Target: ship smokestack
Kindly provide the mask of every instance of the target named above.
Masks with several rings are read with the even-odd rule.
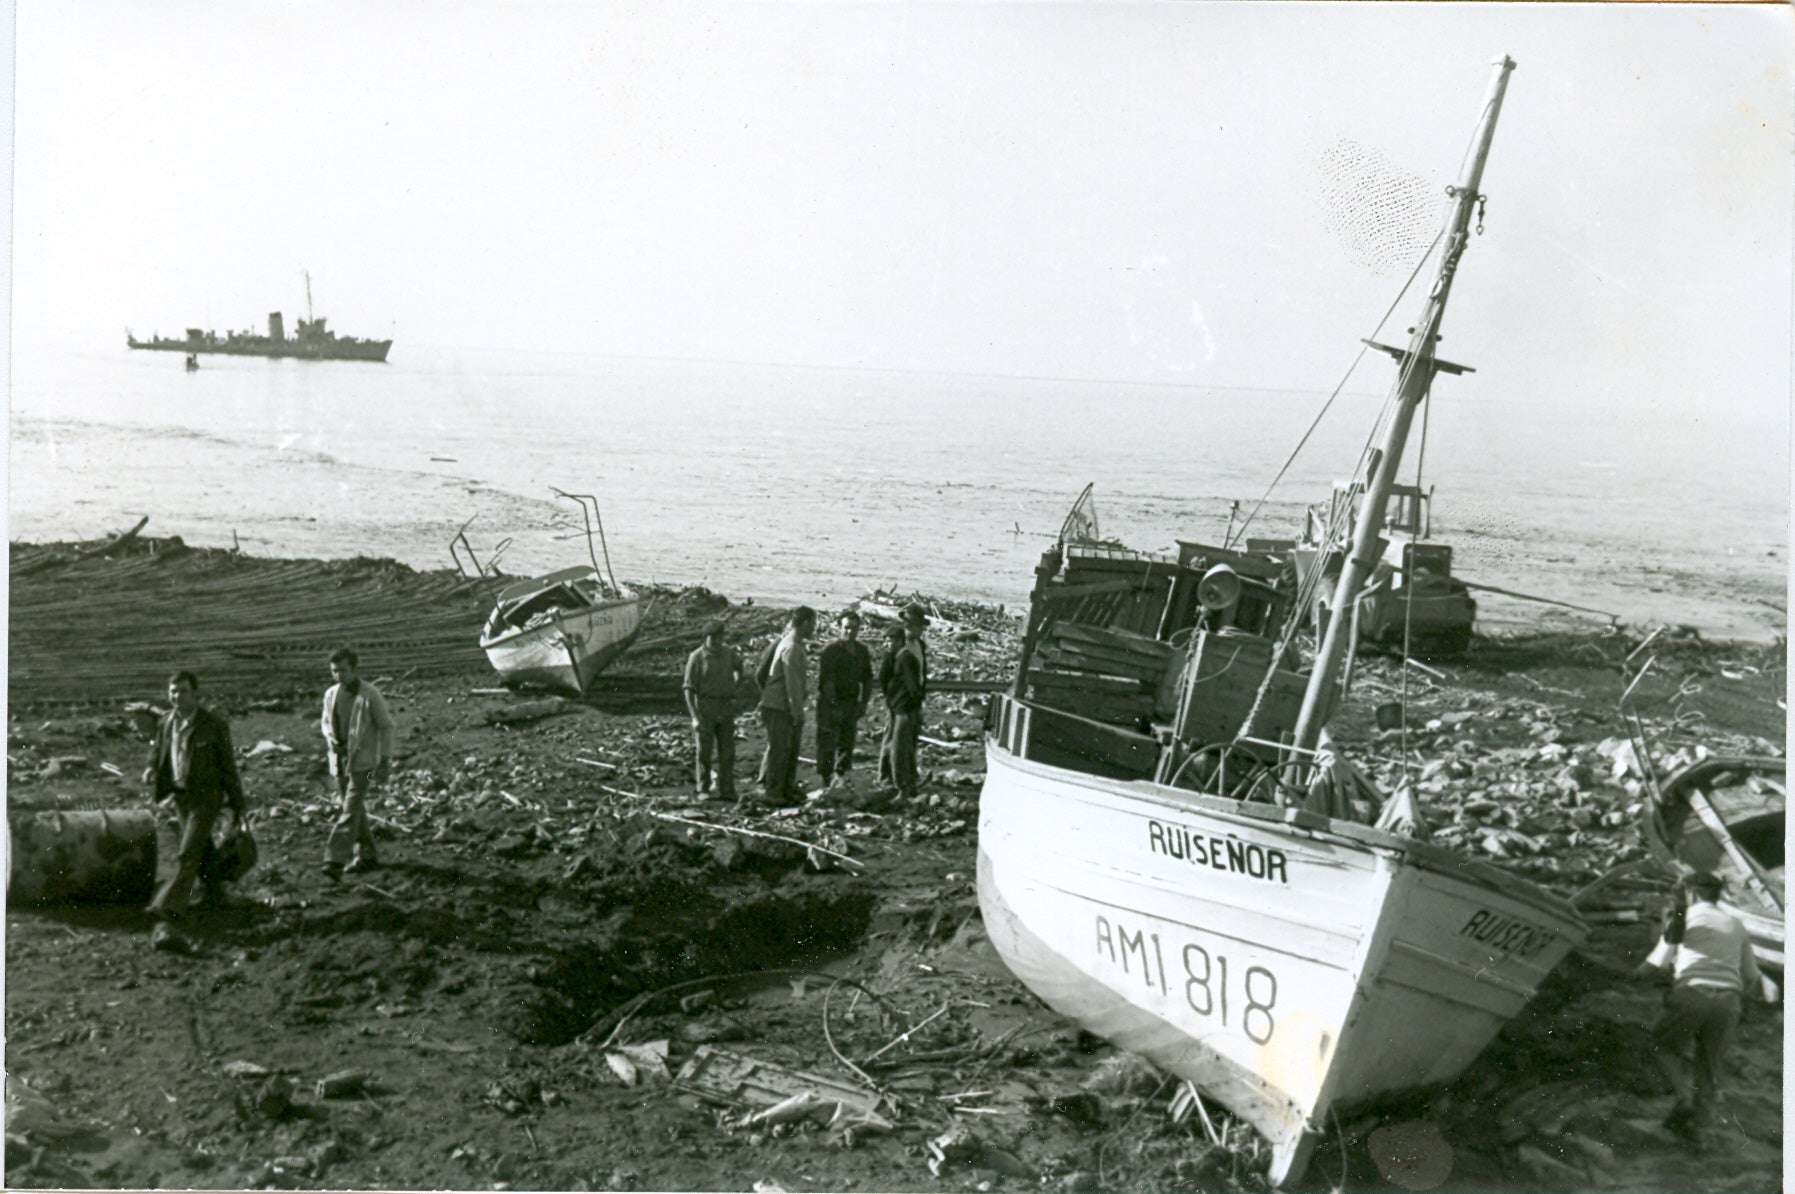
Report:
[[[268,317],[269,335],[272,340],[279,341],[284,340],[284,324],[282,314],[278,312],[271,312]]]

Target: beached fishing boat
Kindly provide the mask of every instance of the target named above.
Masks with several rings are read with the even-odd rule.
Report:
[[[1015,683],[992,703],[979,821],[978,892],[987,933],[1010,970],[1051,1006],[1119,1046],[1147,1057],[1254,1125],[1270,1145],[1269,1178],[1275,1185],[1301,1177],[1317,1134],[1338,1107],[1454,1079],[1527,1002],[1546,975],[1587,933],[1570,904],[1520,878],[1430,844],[1417,835],[1405,794],[1387,799],[1328,743],[1322,729],[1336,699],[1346,648],[1345,618],[1332,620],[1307,675],[1300,669],[1294,637],[1317,573],[1297,574],[1277,553],[1182,543],[1176,556],[1127,551],[1064,533],[1039,563]],[[1463,370],[1434,356],[1447,296],[1463,250],[1512,60],[1499,61],[1461,180],[1453,190],[1436,279],[1407,349],[1387,349],[1401,364],[1379,446],[1367,455],[1363,508],[1334,593],[1333,609],[1350,608],[1370,574],[1411,420],[1437,373]]]
[[[591,495],[554,492],[580,506],[585,525],[591,566],[575,566],[501,586],[492,583],[491,564],[481,566],[466,538],[467,523],[460,528],[449,547],[461,571],[485,581],[492,605],[479,640],[481,648],[506,684],[557,687],[584,695],[592,681],[631,646],[642,626],[642,597],[618,583],[612,573],[596,499]]]
[[[1786,759],[1766,756],[1710,756],[1681,769],[1651,795],[1644,817],[1645,839],[1656,860],[1676,871],[1708,871],[1723,877],[1727,886],[1720,905],[1738,918],[1748,931],[1759,962],[1781,970],[1784,964],[1785,933]]]

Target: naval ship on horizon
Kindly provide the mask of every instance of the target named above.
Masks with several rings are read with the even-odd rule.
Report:
[[[327,328],[325,317],[313,317],[309,272],[306,276],[307,317],[298,321],[296,335],[291,338],[286,337],[282,313],[276,311],[268,315],[268,335],[231,331],[221,337],[213,331],[189,327],[184,338],[178,339],[153,336],[147,340],[138,340],[127,330],[128,348],[179,352],[191,354],[207,353],[316,360],[357,360],[385,362],[393,340],[377,340],[339,335]]]

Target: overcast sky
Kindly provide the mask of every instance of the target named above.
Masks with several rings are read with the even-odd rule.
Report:
[[[851,366],[1314,389],[1329,387],[1428,243],[1499,53],[1518,59],[1485,181],[1488,231],[1467,256],[1441,355],[1475,365],[1500,359],[1503,392],[1577,401],[1705,403],[1757,412],[1787,410],[1791,319],[1791,18],[1787,6],[1436,4],[647,4],[18,0],[14,319],[20,343],[59,328],[116,342],[124,331],[243,328],[303,307],[302,271],[311,271],[316,308],[344,333],[398,337],[397,349],[451,344]]]

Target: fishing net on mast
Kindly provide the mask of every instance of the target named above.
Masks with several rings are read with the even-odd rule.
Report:
[[[1382,276],[1401,275],[1429,248],[1438,227],[1442,185],[1439,181],[1404,169],[1378,149],[1341,136],[1317,155],[1316,182],[1325,227],[1339,241],[1349,260]]]

